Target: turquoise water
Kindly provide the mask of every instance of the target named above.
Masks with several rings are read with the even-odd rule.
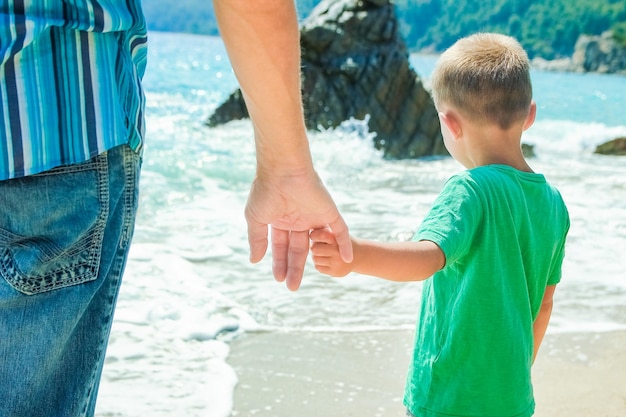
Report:
[[[229,415],[236,376],[228,364],[228,337],[215,339],[215,335],[266,329],[325,331],[355,331],[371,329],[414,328],[421,284],[396,284],[357,275],[339,280],[324,277],[308,265],[301,290],[293,294],[272,279],[270,257],[255,266],[249,263],[243,211],[255,163],[250,121],[238,121],[211,130],[202,123],[237,85],[220,40],[215,38],[152,32],[148,68],[145,80],[148,125],[139,220],[106,363],[99,409],[99,416],[179,415],[216,417]],[[592,155],[595,144],[626,134],[626,77],[542,72],[532,72],[538,119],[522,140],[534,144],[538,156],[530,161],[534,169],[545,174],[561,191],[569,208],[572,221],[562,282],[557,289],[551,332],[602,331],[626,327],[626,163],[626,159]],[[310,138],[315,164],[355,235],[383,240],[409,239],[446,179],[463,168],[452,159],[385,161],[372,146],[372,135],[364,122],[352,120],[332,131],[311,133]],[[412,55],[411,63],[427,83],[435,57]]]

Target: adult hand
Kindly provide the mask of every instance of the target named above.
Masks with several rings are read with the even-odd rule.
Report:
[[[296,8],[293,0],[267,1],[235,0],[213,0],[214,8],[224,43],[237,78],[254,128],[257,162],[257,176],[252,186],[246,210],[252,263],[260,261],[266,252],[268,244],[268,225],[272,227],[273,274],[278,281],[286,281],[288,289],[295,290],[299,288],[309,248],[309,230],[327,226],[334,231],[345,259],[352,260],[352,253],[347,228],[334,203],[313,168],[306,131],[302,106],[300,68],[300,42]]]
[[[268,246],[268,225],[271,225],[272,237],[273,275],[278,282],[286,281],[287,287],[294,292],[299,288],[303,275],[305,262],[309,251],[309,230],[329,227],[335,235],[343,261],[352,262],[352,247],[347,225],[339,213],[335,204],[315,171],[307,166],[303,171],[277,174],[273,173],[257,172],[257,176],[252,185],[245,212],[248,228],[248,237],[251,251],[250,258],[251,262],[259,262],[264,256]]]

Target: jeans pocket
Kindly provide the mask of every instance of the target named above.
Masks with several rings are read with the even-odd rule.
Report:
[[[103,237],[109,211],[108,162],[106,152],[84,163],[56,168],[41,174],[0,182],[0,274],[13,288],[27,295],[31,295],[92,281],[97,278],[102,248]]]

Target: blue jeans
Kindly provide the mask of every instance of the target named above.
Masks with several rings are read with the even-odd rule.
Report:
[[[0,182],[0,417],[72,417],[93,415],[99,383],[115,305],[133,231],[136,212],[140,157],[127,146],[119,146],[82,164],[56,168],[42,174]]]

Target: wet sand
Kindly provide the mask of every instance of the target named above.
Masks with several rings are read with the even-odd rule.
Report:
[[[235,392],[233,416],[282,417],[346,417],[351,416],[374,417],[405,416],[405,410],[402,404],[404,381],[412,344],[413,332],[408,330],[343,333],[265,332],[245,334],[231,343],[231,351],[227,361],[234,369],[239,379]],[[536,409],[535,417],[626,417],[626,332],[548,334],[533,369]]]

